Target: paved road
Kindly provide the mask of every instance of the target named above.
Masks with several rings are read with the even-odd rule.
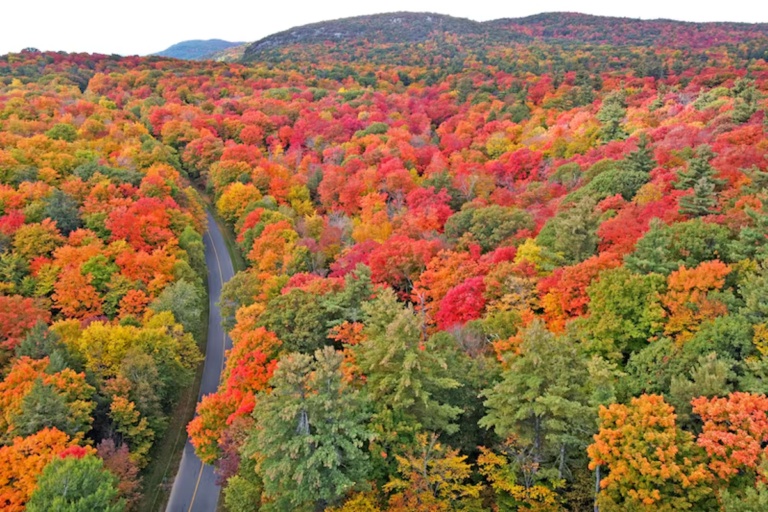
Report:
[[[198,397],[198,402],[205,395],[216,392],[224,365],[224,352],[231,347],[231,341],[222,328],[220,311],[216,303],[219,299],[223,284],[233,277],[233,266],[222,235],[214,219],[209,212],[208,217],[208,232],[204,235],[206,264],[208,268],[208,286],[210,307],[207,348],[202,381]],[[192,445],[188,438],[171,493],[166,512],[212,512],[216,510],[220,489],[216,484],[216,477],[212,466],[204,465],[195,454]]]

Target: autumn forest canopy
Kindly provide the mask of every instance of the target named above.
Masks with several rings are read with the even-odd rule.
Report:
[[[226,511],[443,512],[677,511],[760,512],[768,507],[768,25],[682,23],[554,14],[481,23],[434,15],[400,13],[329,22],[280,33],[245,47],[226,62],[26,51],[0,56],[0,510],[140,510],[145,478],[183,392],[192,386],[204,353],[208,297],[203,237],[208,206],[232,232],[234,256],[246,262],[217,298],[232,344],[217,393],[204,396],[187,431],[201,460],[216,467]]]

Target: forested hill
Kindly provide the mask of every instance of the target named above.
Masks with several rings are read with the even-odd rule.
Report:
[[[668,20],[645,20],[597,16],[575,13],[545,13],[522,18],[507,18],[482,22],[431,13],[398,12],[340,19],[300,26],[268,36],[251,44],[245,49],[243,61],[274,60],[276,49],[325,43],[358,42],[407,44],[425,41],[437,34],[451,34],[464,43],[469,40],[484,45],[531,41],[562,44],[567,42],[620,46],[658,46],[699,49],[719,44],[735,44],[746,43],[751,50],[755,45],[755,41],[764,41],[768,34],[768,24],[724,23],[696,23]]]
[[[193,40],[185,41],[175,44],[164,50],[153,55],[189,60],[200,60],[208,58],[211,54],[215,54],[223,51],[229,48],[238,46],[244,43],[239,42],[231,42],[218,39],[213,39],[209,40]]]
[[[483,24],[502,31],[506,30],[535,38],[569,40],[597,44],[684,47],[702,48],[723,43],[738,43],[768,35],[768,24],[726,23],[694,23],[662,19],[650,20],[597,16],[575,13],[543,13],[523,18],[501,19],[490,21]]]
[[[367,41],[375,43],[413,43],[423,41],[436,32],[442,32],[464,36],[484,36],[490,33],[497,39],[501,40],[513,35],[515,39],[522,39],[526,37],[506,31],[499,31],[492,25],[467,19],[432,13],[395,12],[391,13],[354,17],[321,22],[297,27],[271,35],[253,43],[246,49],[244,57],[245,61],[257,59],[264,51],[296,44],[322,43],[328,41]]]

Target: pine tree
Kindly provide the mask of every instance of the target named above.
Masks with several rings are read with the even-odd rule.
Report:
[[[254,416],[259,424],[245,447],[245,456],[257,456],[259,472],[264,482],[264,494],[270,502],[261,508],[266,511],[299,510],[312,510],[318,505],[325,507],[336,503],[351,490],[364,487],[368,477],[369,463],[362,446],[373,436],[365,425],[370,416],[368,402],[361,392],[350,387],[343,381],[341,370],[343,355],[330,347],[315,351],[315,358],[305,354],[293,353],[281,359],[271,381],[274,387],[271,393],[263,395]]]
[[[577,346],[565,336],[557,336],[547,330],[543,324],[537,321],[523,333],[520,354],[512,356],[500,382],[483,393],[488,413],[480,422],[481,426],[494,429],[497,435],[503,438],[513,436],[531,459],[525,462],[535,465],[536,480],[563,479],[569,458],[582,452],[589,442],[590,434],[596,430],[597,408],[591,402],[590,370],[585,359],[577,352]]]
[[[717,171],[709,162],[716,156],[708,145],[703,145],[697,149],[695,157],[690,160],[687,169],[678,172],[678,179],[674,187],[680,190],[686,190],[693,189],[693,195],[682,196],[679,201],[680,213],[694,217],[709,215],[715,212],[717,205],[716,192],[718,188],[724,184],[725,180],[716,178]]]
[[[89,431],[90,424],[78,422],[71,410],[64,396],[57,391],[53,386],[44,384],[41,379],[37,379],[29,393],[24,398],[19,416],[14,421],[16,433],[25,437],[36,433],[45,428],[56,428],[74,438],[78,433]]]
[[[732,115],[733,121],[740,124],[747,123],[757,111],[758,100],[759,94],[755,86],[754,80],[739,79],[736,82],[732,91],[735,97],[734,107]]]
[[[679,190],[687,190],[692,188],[698,183],[701,178],[705,178],[709,180],[717,186],[723,185],[724,180],[716,179],[717,171],[710,162],[716,155],[709,145],[703,145],[696,149],[695,157],[691,159],[688,164],[687,169],[679,171],[677,175],[678,179],[674,187]]]
[[[644,133],[640,135],[636,150],[629,153],[622,162],[622,169],[629,171],[648,173],[653,170],[656,166],[653,150],[649,145],[649,140],[646,134]]]
[[[716,213],[718,204],[715,195],[715,184],[703,176],[693,187],[693,194],[680,197],[679,202],[679,212],[690,217],[700,217]]]
[[[604,100],[601,108],[596,117],[603,125],[600,132],[600,139],[604,144],[613,140],[622,140],[626,138],[627,134],[622,125],[622,123],[626,115],[626,109],[627,107],[625,93],[618,91],[607,95]]]
[[[459,383],[449,377],[446,363],[434,349],[431,340],[427,339],[423,324],[412,309],[401,306],[390,288],[381,293],[377,300],[364,306],[367,315],[366,328],[368,340],[357,347],[358,363],[367,380],[372,399],[377,409],[376,416],[382,417],[388,411],[396,416],[408,417],[412,426],[432,430],[455,431],[456,427],[452,422],[460,412],[458,408],[438,402],[433,396],[435,391],[459,387]]]

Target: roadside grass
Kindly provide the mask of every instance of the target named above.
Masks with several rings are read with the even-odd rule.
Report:
[[[173,480],[178,470],[187,438],[186,427],[194,416],[204,368],[204,360],[199,363],[193,383],[181,392],[178,402],[169,416],[169,424],[164,436],[155,443],[150,453],[150,463],[141,471],[143,495],[137,509],[142,512],[153,512],[163,510],[170,496]],[[207,293],[204,301],[203,320],[200,328],[203,334],[198,345],[202,353],[206,352],[210,307]],[[205,280],[206,292],[208,289],[207,279]]]

